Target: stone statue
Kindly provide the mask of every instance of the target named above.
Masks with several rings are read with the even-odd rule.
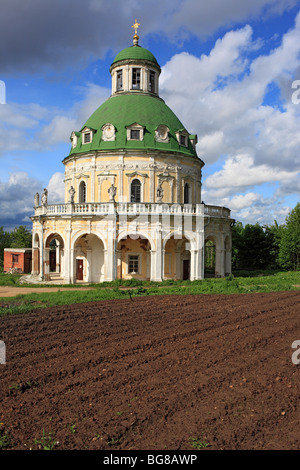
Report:
[[[76,191],[75,190],[73,186],[71,186],[69,190],[69,202],[73,204],[74,202],[74,196]]]
[[[161,183],[160,183],[157,188],[157,202],[160,202],[158,203],[162,202],[163,194],[163,189],[161,185]]]
[[[39,193],[37,192],[34,197],[34,207],[38,207],[39,205]]]
[[[114,185],[113,183],[108,190],[108,192],[110,197],[109,202],[115,202],[115,198],[117,190],[117,189]]]
[[[41,197],[41,201],[42,205],[47,205],[48,190],[45,187]]]

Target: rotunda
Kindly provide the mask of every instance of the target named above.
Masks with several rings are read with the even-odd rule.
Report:
[[[124,49],[116,56],[110,68],[112,87],[111,95],[90,117],[80,129],[72,131],[70,153],[63,160],[65,171],[65,201],[60,204],[48,204],[46,188],[40,202],[38,193],[35,199],[35,212],[31,218],[33,223],[33,257],[32,274],[44,280],[59,279],[64,283],[87,282],[98,282],[134,278],[146,280],[161,281],[165,279],[203,279],[207,272],[223,277],[231,272],[231,223],[230,210],[224,207],[204,205],[201,198],[201,171],[204,163],[196,153],[197,136],[191,134],[159,95],[160,66],[152,53],[139,45],[139,38],[136,31],[132,46]]]

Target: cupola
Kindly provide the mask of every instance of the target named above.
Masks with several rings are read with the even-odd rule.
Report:
[[[112,95],[128,93],[140,93],[154,95],[158,96],[159,92],[159,77],[161,70],[159,65],[154,55],[149,51],[138,44],[139,38],[137,31],[139,24],[136,20],[134,25],[131,27],[135,28],[135,33],[132,46],[122,50],[115,58],[110,68],[110,72],[112,77]]]

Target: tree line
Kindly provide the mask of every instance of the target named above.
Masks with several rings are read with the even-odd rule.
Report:
[[[248,224],[244,225],[240,222],[234,222],[232,229],[232,261],[233,269],[275,269],[296,270],[300,270],[300,202],[295,207],[287,216],[284,224],[280,225],[275,221],[272,225]],[[32,245],[32,236],[30,231],[25,226],[21,226],[10,232],[4,231],[3,227],[0,227],[0,268],[3,264],[4,248],[30,248]]]
[[[273,269],[296,270],[300,270],[300,202],[294,208],[287,216],[284,224],[279,225],[275,219],[273,225],[247,224],[244,226],[240,221],[233,224],[232,231],[232,262],[233,268],[248,269]]]

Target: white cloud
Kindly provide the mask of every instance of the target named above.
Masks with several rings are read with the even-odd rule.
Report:
[[[56,173],[52,175],[49,181],[47,186],[48,192],[48,204],[64,203],[65,201],[65,194],[64,187],[65,189],[64,180],[64,174],[59,172],[56,172]]]
[[[32,194],[40,190],[41,184],[39,181],[29,176],[27,172],[18,172],[11,174],[7,182],[0,182],[0,207],[1,219],[9,219],[16,220],[24,217],[25,214],[32,215],[34,203]],[[30,188],[30,193],[27,189]]]
[[[208,176],[205,182],[205,187],[209,189],[220,190],[224,193],[222,194],[231,194],[236,191],[246,189],[252,186],[279,181],[283,182],[293,180],[299,176],[299,171],[286,171],[275,167],[271,167],[265,164],[260,165],[256,165],[252,156],[248,155],[239,155],[234,157],[228,157],[224,164],[223,168],[213,174]]]

